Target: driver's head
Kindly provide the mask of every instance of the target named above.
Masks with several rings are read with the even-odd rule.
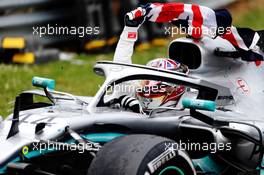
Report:
[[[139,90],[136,95],[140,102],[142,106],[144,111],[148,111],[159,107],[175,107],[177,104],[179,100],[184,93],[185,91],[185,87],[181,85],[178,85],[164,82],[160,81],[145,80],[141,80],[139,84],[140,88],[140,92]],[[155,67],[160,69],[164,69],[183,73],[188,74],[189,70],[187,66],[177,62],[171,59],[165,58],[157,58],[147,63],[147,66]]]

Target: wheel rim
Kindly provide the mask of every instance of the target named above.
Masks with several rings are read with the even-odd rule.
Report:
[[[174,172],[175,173],[177,173],[174,175],[185,175],[183,171],[179,168],[175,166],[169,166],[165,168],[158,174],[161,175],[167,175],[165,174],[169,172],[170,174]]]

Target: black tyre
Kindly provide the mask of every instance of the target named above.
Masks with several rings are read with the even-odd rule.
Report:
[[[196,174],[193,166],[191,160],[185,151],[176,150],[167,148],[171,147],[175,142],[166,138],[150,135],[129,135],[122,137],[118,138],[104,145],[92,162],[88,171],[88,175],[191,175]]]

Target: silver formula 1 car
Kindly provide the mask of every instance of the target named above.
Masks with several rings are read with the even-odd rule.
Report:
[[[243,62],[237,56],[235,48],[225,40],[218,38],[213,40],[205,37],[200,42],[194,41],[190,38],[182,38],[174,40],[169,47],[169,57],[188,65],[191,71],[189,75],[145,66],[103,61],[97,63],[94,68],[95,73],[106,77],[105,82],[94,97],[77,96],[53,90],[54,86],[54,80],[35,77],[32,84],[43,88],[43,90],[31,90],[23,92],[17,96],[13,113],[0,123],[0,174],[13,175],[28,175],[32,174],[47,175],[66,175],[70,174],[99,175],[155,175],[234,174],[264,174],[263,166],[264,96],[264,66],[259,62]],[[139,80],[160,80],[172,84],[180,84],[186,86],[188,90],[181,99],[176,108],[158,108],[153,110],[148,114],[139,114],[114,106],[110,106],[104,102],[105,98],[113,93],[114,86]]]

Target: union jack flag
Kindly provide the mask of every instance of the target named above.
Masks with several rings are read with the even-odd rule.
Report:
[[[213,10],[207,7],[193,4],[175,3],[150,3],[142,7],[140,7],[133,11],[129,13],[130,18],[131,20],[135,19],[139,17],[146,16],[148,20],[154,22],[159,23],[170,22],[174,24],[178,24],[183,26],[187,26],[191,30],[187,30],[187,33],[194,38],[198,39],[204,36],[208,36],[212,38],[219,36],[227,40],[235,47],[240,51],[242,59],[248,61],[255,61],[264,60],[263,55],[255,51],[257,45],[261,39],[259,33],[251,29],[247,28],[237,28],[232,25],[232,17],[230,13],[225,9],[217,10]],[[218,30],[220,27],[224,29],[224,32],[220,34]],[[217,29],[213,32],[209,32],[212,28]]]

